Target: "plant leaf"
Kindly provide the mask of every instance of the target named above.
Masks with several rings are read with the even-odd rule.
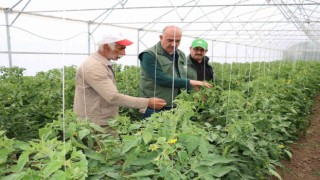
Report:
[[[125,177],[129,178],[136,177],[141,177],[153,175],[155,174],[154,170],[141,170],[143,171],[139,171],[135,173],[133,173],[129,175],[125,176]]]
[[[143,139],[145,144],[147,144],[151,141],[152,137],[152,133],[150,129],[145,129],[147,130],[143,131],[142,136]]]
[[[44,177],[48,177],[53,173],[60,169],[63,164],[63,161],[59,160],[53,160],[51,161],[47,164],[46,165],[43,171]]]
[[[88,129],[83,129],[79,131],[78,130],[78,135],[80,139],[83,139],[86,135],[90,134],[90,130]]]
[[[136,146],[137,146],[139,138],[138,137],[130,136],[124,136],[123,141],[124,141],[123,150],[122,148],[122,153],[126,153],[127,152],[132,148]]]
[[[24,151],[20,156],[16,165],[12,167],[12,171],[17,173],[22,171],[25,165],[29,160],[29,154],[31,154],[27,151]]]
[[[279,180],[282,180],[281,176],[275,171],[273,169],[269,168],[269,172],[273,175],[277,177]]]

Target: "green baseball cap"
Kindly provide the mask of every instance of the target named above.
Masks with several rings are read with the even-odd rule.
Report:
[[[193,48],[198,47],[200,47],[206,50],[207,50],[208,46],[207,42],[205,40],[201,39],[195,39],[192,43],[191,47]]]

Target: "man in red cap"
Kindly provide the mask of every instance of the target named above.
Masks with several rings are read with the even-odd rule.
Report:
[[[117,89],[115,82],[115,75],[112,69],[110,60],[117,60],[124,56],[126,47],[132,44],[132,42],[128,40],[120,33],[115,33],[104,36],[101,40],[97,42],[98,48],[97,52],[92,54],[77,68],[76,77],[76,86],[74,104],[74,110],[80,119],[90,121],[103,126],[107,126],[107,119],[118,116],[119,106],[122,106],[144,110],[148,107],[158,109],[163,108],[166,104],[165,100],[157,98],[141,98],[120,94]],[[106,128],[109,129],[111,134],[114,134],[110,128]]]

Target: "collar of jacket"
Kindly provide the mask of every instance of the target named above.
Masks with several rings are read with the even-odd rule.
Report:
[[[197,61],[192,58],[190,54],[189,54],[187,59],[188,59],[192,60],[189,62],[187,63],[189,64],[193,62],[191,61],[197,62]],[[204,62],[207,66],[209,62],[209,57],[205,56],[204,58]]]
[[[98,53],[96,52],[92,54],[92,57],[98,61],[102,62],[103,63],[108,66],[109,65],[111,65],[112,67],[113,63],[105,58]]]

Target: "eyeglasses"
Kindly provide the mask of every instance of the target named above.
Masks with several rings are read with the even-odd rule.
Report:
[[[196,48],[198,47],[192,49],[197,52],[199,52],[197,51],[203,52],[206,50],[202,48]]]

